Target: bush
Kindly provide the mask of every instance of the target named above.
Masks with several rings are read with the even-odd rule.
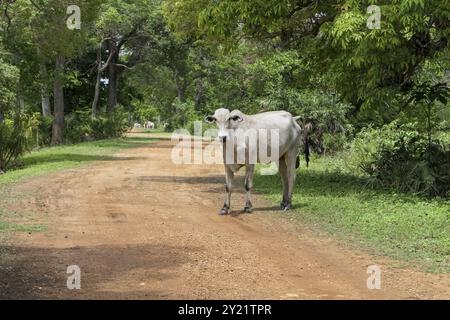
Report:
[[[19,114],[15,116],[14,120],[7,119],[0,123],[0,172],[5,171],[11,164],[15,162],[29,149],[31,136],[30,133],[32,129],[30,117]]]
[[[331,133],[325,132],[322,137],[323,140],[324,154],[335,154],[345,149],[345,147],[348,143],[346,134],[341,132]]]
[[[65,116],[65,136],[66,142],[70,143],[74,143],[86,141],[90,139],[91,132],[92,120],[91,113],[88,111],[75,111]]]
[[[66,116],[65,121],[66,121],[65,134],[67,142],[72,143],[116,137],[121,137],[128,130],[127,113],[120,108],[118,108],[112,113],[99,114],[93,119],[89,111],[76,111]]]
[[[127,113],[121,108],[117,108],[113,113],[99,115],[95,118],[91,119],[91,129],[90,136],[94,139],[104,139],[114,137],[122,137],[127,130],[129,129],[127,117]]]
[[[43,117],[39,112],[36,134],[36,147],[45,146],[51,144],[52,127],[54,119],[53,116],[51,116]]]
[[[177,98],[173,103],[173,107],[174,111],[172,115],[168,120],[165,130],[169,132],[174,130],[183,128],[188,130],[189,132],[193,133],[194,129],[194,121],[199,120],[195,112],[194,103],[190,100],[184,102],[180,102]]]
[[[429,196],[440,196],[445,197],[449,196],[450,182],[450,144],[436,139],[429,144],[425,135],[418,131],[413,123],[400,125],[395,121],[379,129],[367,128],[362,130],[357,136],[351,145],[352,164],[370,177],[370,183],[376,186],[387,188],[394,188],[403,192],[411,192],[423,194]]]

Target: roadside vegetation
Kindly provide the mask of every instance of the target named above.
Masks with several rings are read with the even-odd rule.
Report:
[[[33,223],[33,218],[31,214],[25,214],[23,213],[19,214],[15,212],[8,212],[0,208],[0,241],[4,237],[6,233],[11,232],[17,231],[22,232],[41,232],[47,230],[47,226],[42,224]]]
[[[279,213],[314,229],[324,231],[359,247],[363,247],[376,254],[383,254],[400,261],[405,261],[407,266],[433,272],[450,272],[450,200],[439,198],[429,199],[423,196],[370,186],[370,178],[357,174],[346,165],[344,159],[338,156],[314,157],[309,167],[303,166],[298,170],[296,188],[294,194],[294,207],[292,211]],[[281,198],[281,184],[279,176],[266,176],[256,175],[255,180],[255,189],[277,204]]]

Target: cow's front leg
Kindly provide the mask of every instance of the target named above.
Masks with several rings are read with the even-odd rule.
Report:
[[[245,189],[246,191],[246,200],[244,210],[244,212],[249,213],[253,212],[252,211],[251,194],[251,190],[253,186],[253,178],[255,165],[254,164],[253,164],[246,165]]]
[[[225,165],[225,169],[226,185],[225,183],[226,196],[224,204],[221,210],[220,211],[220,215],[225,215],[229,213],[231,201],[232,184],[233,184],[234,173],[230,168],[229,166]]]

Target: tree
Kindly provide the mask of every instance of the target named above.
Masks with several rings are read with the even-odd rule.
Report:
[[[64,98],[64,88],[66,80],[66,63],[80,54],[86,43],[88,34],[98,6],[98,1],[84,1],[48,0],[32,1],[19,0],[5,3],[4,12],[7,34],[4,41],[19,61],[25,61],[31,67],[27,70],[25,66],[21,66],[21,84],[31,83],[35,84],[39,78],[42,82],[41,90],[43,103],[43,113],[48,113],[48,105],[47,100],[48,94],[47,79],[42,79],[48,75],[53,79],[54,120],[52,134],[52,144],[61,144],[64,140],[64,111],[65,107]],[[67,7],[78,4],[82,13],[82,29],[72,29],[67,28]],[[35,78],[23,82],[25,73]],[[48,65],[52,70],[46,70]]]
[[[432,139],[433,131],[434,127],[432,121],[433,113],[434,115],[433,109],[438,102],[446,106],[450,98],[450,93],[448,85],[444,83],[430,84],[432,83],[425,82],[418,85],[412,90],[411,95],[409,102],[413,102],[417,104],[424,104],[426,117],[426,127],[428,146],[428,151],[427,149],[428,157],[427,159],[430,164]]]
[[[15,102],[17,86],[19,77],[19,70],[14,66],[6,62],[3,57],[4,55],[9,56],[0,46],[0,125],[4,120],[6,112],[11,110]]]
[[[448,51],[448,39],[450,13],[446,1],[440,0],[397,0],[379,3],[381,14],[381,29],[371,29],[367,27],[367,20],[371,17],[366,8],[374,1],[307,1],[285,0],[254,1],[240,0],[208,1],[194,1],[190,0],[174,1],[169,0],[165,11],[171,26],[182,36],[196,35],[210,43],[222,43],[232,51],[243,41],[253,41],[265,46],[268,52],[274,49],[298,51],[298,58],[309,72],[304,74],[309,78],[309,87],[318,84],[326,86],[328,91],[335,92],[343,99],[354,106],[352,113],[354,117],[363,117],[356,121],[369,121],[390,122],[404,105],[404,99],[398,96],[406,96],[413,86],[415,76],[420,73],[425,63]],[[185,31],[186,27],[194,30]],[[390,110],[385,110],[388,104]]]
[[[108,1],[103,4],[101,8],[102,13],[96,22],[96,37],[99,44],[97,59],[97,74],[96,88],[93,105],[92,106],[94,115],[96,113],[101,75],[104,71],[107,71],[108,83],[107,110],[109,112],[113,111],[118,102],[118,93],[120,76],[124,69],[130,68],[123,60],[128,56],[129,52],[126,48],[126,43],[133,39],[138,39],[143,37],[142,30],[145,25],[151,18],[160,1],[149,1],[139,0],[137,1],[125,0],[123,1]],[[108,54],[106,61],[102,63],[101,50],[105,50]]]

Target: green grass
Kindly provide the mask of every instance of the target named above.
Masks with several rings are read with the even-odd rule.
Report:
[[[118,159],[112,156],[112,154],[122,149],[141,146],[156,140],[157,139],[146,137],[127,137],[123,138],[110,139],[41,149],[25,155],[21,161],[20,167],[0,175],[0,233],[19,231],[22,232],[35,232],[44,231],[48,228],[44,225],[33,223],[33,215],[29,213],[12,212],[4,208],[12,201],[16,201],[19,199],[10,199],[5,191],[7,187],[14,183],[30,178],[55,172],[60,170],[78,167],[93,161],[113,161]]]
[[[139,133],[156,134],[161,135],[165,136],[165,135],[170,137],[172,133],[170,132],[168,132],[161,128],[154,129],[138,128],[133,128],[133,133]]]
[[[156,139],[145,137],[128,137],[124,138],[109,139],[83,143],[45,148],[26,154],[22,159],[19,168],[13,169],[8,171],[4,174],[0,175],[0,186],[6,184],[20,181],[27,178],[33,177],[60,170],[76,167],[92,161],[96,161],[100,160],[107,161],[113,161],[117,158],[110,156],[115,152],[121,149],[140,146],[155,140]]]
[[[38,232],[47,230],[47,226],[42,224],[37,224],[32,222],[33,218],[33,215],[29,213],[17,212],[13,212],[7,211],[1,208],[0,209],[0,234],[3,232],[13,231],[30,232]],[[21,221],[21,223],[17,222]]]
[[[346,240],[350,243],[361,245],[375,253],[380,253],[418,267],[425,270],[435,272],[450,272],[450,200],[427,200],[418,196],[379,190],[373,190],[365,187],[366,179],[347,173],[343,173],[330,169],[330,158],[313,159],[309,168],[302,167],[298,173],[294,199],[294,209],[286,215],[296,218],[300,222],[312,226],[316,226],[320,229]],[[281,199],[281,184],[279,175],[273,176],[258,176],[254,177],[256,189],[278,204]]]
[[[48,230],[46,225],[38,224],[26,224],[28,225],[14,223],[10,223],[2,221],[0,221],[0,232],[10,231],[29,232],[40,232]]]

